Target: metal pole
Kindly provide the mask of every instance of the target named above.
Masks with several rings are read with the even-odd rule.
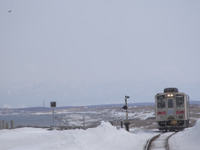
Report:
[[[55,115],[54,108],[55,106],[56,108],[56,102],[54,101],[55,102],[51,102],[50,104],[52,108],[53,118],[53,129],[55,129],[55,123],[54,118],[55,120],[54,113]]]
[[[129,132],[129,124],[130,124],[128,120],[128,111],[127,100],[129,97],[130,96],[125,96],[125,100],[126,114],[126,119],[125,123],[124,123],[127,131]]]
[[[54,116],[55,112],[54,114],[54,107],[52,107],[53,115],[53,129],[55,129],[55,125]]]
[[[127,108],[126,111],[126,122],[128,122],[128,110],[127,101],[127,97],[125,95],[125,104]]]

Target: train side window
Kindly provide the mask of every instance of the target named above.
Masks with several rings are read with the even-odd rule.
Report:
[[[168,99],[168,108],[173,108],[173,99]]]
[[[184,107],[184,100],[182,99],[177,99],[176,102],[176,106],[179,107]]]
[[[184,95],[178,94],[176,96],[176,107],[184,107]]]
[[[157,102],[157,107],[160,108],[165,108],[165,101],[162,99],[158,99]]]

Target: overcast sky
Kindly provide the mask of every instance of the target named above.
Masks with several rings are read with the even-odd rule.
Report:
[[[187,93],[192,100],[200,100],[200,8],[200,0],[170,0],[166,1],[154,0],[148,0],[144,1],[138,0],[16,0],[0,0],[0,107],[10,106],[13,107],[23,107],[42,106],[44,102],[47,107],[50,101],[56,101],[58,106],[77,105],[103,104],[112,103],[124,103],[124,95],[130,95],[129,103],[142,102],[154,102],[154,95],[162,91],[167,87],[177,87],[179,91]]]

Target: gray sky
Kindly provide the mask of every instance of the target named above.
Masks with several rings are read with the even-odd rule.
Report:
[[[16,0],[0,0],[0,107],[8,106],[17,107],[23,107],[42,106],[43,101],[48,107],[50,101],[57,101],[58,106],[98,104],[115,103],[123,103],[125,94],[130,96],[129,102],[154,102],[154,94],[162,92],[165,87],[177,87],[179,90],[188,94],[192,100],[200,100],[200,66],[200,0],[194,0],[190,1],[186,0],[167,1],[153,0],[149,1],[133,0]]]

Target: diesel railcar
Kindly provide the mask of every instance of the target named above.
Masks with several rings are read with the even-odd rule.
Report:
[[[155,96],[155,107],[156,120],[158,127],[159,130],[171,131],[172,130],[182,130],[187,127],[189,126],[189,102],[189,96],[184,93],[180,92],[179,92],[177,88],[165,88],[164,91],[164,93],[159,93],[156,95]]]

